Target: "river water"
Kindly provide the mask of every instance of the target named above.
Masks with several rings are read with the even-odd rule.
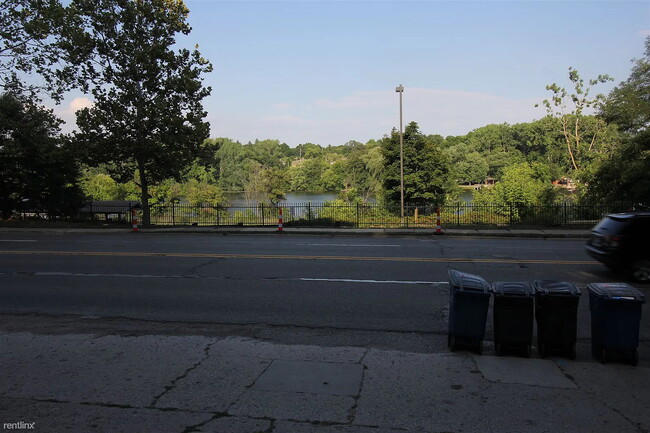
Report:
[[[285,195],[285,203],[305,203],[320,204],[335,200],[338,196],[338,192],[323,192],[319,193],[299,192],[290,192]],[[247,202],[241,193],[226,193],[226,196],[231,206],[255,206],[255,202]],[[460,195],[462,201],[467,203],[472,202],[473,196],[473,192],[470,190],[463,190]]]

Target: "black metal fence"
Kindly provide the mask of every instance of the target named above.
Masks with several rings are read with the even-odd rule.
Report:
[[[406,205],[404,219],[402,219],[400,206],[356,203],[352,204],[337,203],[282,203],[280,207],[262,203],[244,206],[173,204],[153,204],[150,208],[151,224],[157,226],[277,226],[281,207],[284,227],[338,227],[361,228],[393,228],[398,227],[419,228],[436,228],[438,215],[437,208],[432,205]],[[634,209],[629,204],[583,205],[564,203],[549,205],[527,205],[519,203],[500,204],[457,203],[440,207],[440,220],[443,228],[591,228],[606,214]],[[138,202],[93,202],[80,209],[76,221],[96,221],[115,224],[132,224],[132,209]],[[46,214],[31,210],[15,215],[22,219],[50,219]],[[142,210],[137,208],[138,221],[142,221]]]
[[[284,227],[335,227],[370,228],[410,227],[435,228],[437,223],[437,207],[428,205],[405,205],[405,216],[402,222],[400,206],[387,206],[374,204],[284,203],[279,207],[261,203],[249,206],[195,205],[178,203],[151,205],[151,225],[163,226],[277,226],[281,207]],[[463,203],[440,207],[440,216],[442,227],[450,228],[482,227],[525,228],[588,228],[594,226],[605,214],[629,210],[632,206],[620,204],[589,206],[566,203],[551,205],[528,205],[513,203],[504,205]]]

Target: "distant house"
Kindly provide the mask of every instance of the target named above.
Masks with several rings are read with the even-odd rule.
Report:
[[[570,178],[564,177],[553,181],[552,184],[562,188],[566,189],[571,192],[575,191],[576,189],[576,185],[574,180]]]

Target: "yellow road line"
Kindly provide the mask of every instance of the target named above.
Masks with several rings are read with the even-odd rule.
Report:
[[[298,260],[324,260],[347,261],[373,261],[406,262],[453,263],[476,263],[511,264],[545,264],[568,265],[585,265],[598,264],[598,262],[582,260],[552,260],[530,259],[505,259],[483,258],[413,257],[374,257],[352,256],[320,256],[290,255],[236,254],[183,253],[120,252],[72,251],[0,251],[0,255],[43,255],[66,256],[103,256],[126,257],[159,257],[182,258],[213,258],[236,259],[275,259]]]

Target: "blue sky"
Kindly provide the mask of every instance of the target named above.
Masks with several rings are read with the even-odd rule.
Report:
[[[549,95],[544,86],[553,82],[565,85],[569,65],[578,69],[585,79],[608,73],[619,82],[629,76],[631,59],[643,55],[645,37],[650,35],[650,2],[602,1],[471,2],[459,1],[250,1],[186,0],[193,32],[178,43],[189,47],[198,42],[201,53],[213,63],[215,71],[205,78],[205,84],[212,87],[212,94],[205,102],[212,137],[228,137],[241,141],[272,138],[293,146],[306,142],[339,145],[351,140],[379,139],[399,124],[399,99],[394,87],[404,84],[404,122],[415,120],[426,134],[461,135],[486,124],[527,122],[544,116],[544,110],[533,106]],[[75,107],[85,105],[83,98],[71,102]],[[66,118],[65,106],[58,109]],[[600,88],[604,93],[614,84]],[[68,118],[73,108],[67,107]]]

